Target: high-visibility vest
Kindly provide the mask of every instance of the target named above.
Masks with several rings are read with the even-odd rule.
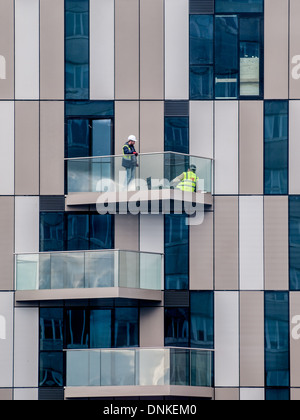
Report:
[[[192,192],[196,192],[197,190],[197,183],[199,179],[195,173],[191,171],[187,172],[186,172],[183,174],[184,176],[183,180],[178,184],[176,188],[181,190],[183,191]]]
[[[129,145],[127,144],[126,143],[123,147],[123,158],[126,160],[131,161],[133,156],[133,154],[125,154],[125,148],[127,148],[130,152],[131,150],[131,149]]]

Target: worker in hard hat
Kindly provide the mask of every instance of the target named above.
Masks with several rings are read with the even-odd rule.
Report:
[[[193,163],[188,170],[187,172],[184,172],[179,176],[172,181],[173,184],[177,184],[176,189],[178,189],[182,191],[191,192],[197,192],[198,190],[198,186],[199,178],[196,173],[197,169],[197,168]]]
[[[135,149],[135,146],[137,142],[136,136],[132,135],[128,136],[128,141],[124,144],[123,149],[123,156],[122,165],[126,170],[127,174],[126,181],[127,188],[130,184],[135,178],[136,167],[138,166],[137,159],[138,154]]]

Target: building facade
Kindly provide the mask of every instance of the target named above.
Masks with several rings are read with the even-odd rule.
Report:
[[[146,398],[188,398],[224,400],[300,400],[300,253],[300,142],[300,2],[293,0],[0,0],[0,399]],[[129,211],[135,190],[123,197],[125,179],[117,178],[123,172],[122,147],[132,133],[138,138],[138,176],[154,194],[155,213]],[[172,180],[192,164],[196,164],[199,177],[204,180],[201,223],[194,223],[186,212],[174,211],[174,203],[195,202],[197,196],[181,197],[163,183],[154,188],[153,178]],[[104,193],[113,210],[99,215],[97,204],[99,192]],[[148,196],[148,191],[137,200],[141,206]],[[163,204],[171,199],[170,212]]]

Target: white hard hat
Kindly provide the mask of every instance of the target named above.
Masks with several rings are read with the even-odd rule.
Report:
[[[128,137],[128,141],[132,141],[137,142],[137,140],[135,135],[131,135]]]

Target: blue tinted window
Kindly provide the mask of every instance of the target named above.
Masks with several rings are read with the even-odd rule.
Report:
[[[110,310],[100,309],[102,310],[90,310],[90,348],[111,348],[112,323],[112,311]]]
[[[116,308],[115,311],[114,341],[114,347],[118,348],[123,347],[137,347],[139,344],[139,323],[138,308]]]
[[[189,285],[189,228],[186,224],[186,217],[183,215],[167,215],[165,218],[165,290],[173,290],[188,289]]]
[[[85,250],[89,250],[89,215],[73,214],[69,214],[67,217],[67,251]]]
[[[264,153],[265,194],[288,194],[288,105],[287,101],[265,101],[265,114]]]
[[[213,66],[190,66],[190,100],[207,99],[213,99],[214,91],[214,81]]]
[[[64,357],[63,352],[58,352],[52,351],[54,352],[40,352],[39,377],[39,387],[63,387],[64,385],[63,377],[64,373]]]
[[[66,99],[88,99],[89,95],[89,0],[78,0],[75,2],[72,0],[65,0],[65,37],[65,69]]]
[[[64,251],[64,236],[65,232],[64,225],[64,212],[55,212],[51,213],[40,213],[40,252],[59,251]]]
[[[66,338],[67,342],[67,349],[84,349],[89,347],[89,336],[88,332],[89,326],[89,320],[88,315],[86,310],[82,309],[68,309],[67,312],[66,326],[67,328]]]
[[[113,218],[109,215],[102,215],[96,214],[94,215],[90,215],[90,240],[89,249],[93,250],[100,249],[114,249],[114,229]]]
[[[165,310],[165,346],[188,347],[190,342],[189,337],[189,308],[169,308]]]
[[[275,389],[266,389],[266,393],[265,397],[266,401],[289,401],[290,399],[290,389],[288,388],[283,389],[285,388],[278,389],[274,388]]]
[[[216,98],[236,98],[238,94],[238,75],[239,71],[238,54],[238,45],[239,41],[238,36],[238,16],[215,16],[215,32],[216,36],[215,41],[215,94]]]
[[[191,324],[190,327],[190,343],[191,347],[199,348],[214,349],[214,300],[212,292],[191,292],[190,297]]]
[[[87,101],[65,101],[65,113],[66,117],[76,117],[80,118],[87,117],[114,117],[114,101],[91,101],[85,100]]]
[[[288,292],[265,292],[265,359],[266,381],[266,386],[271,387],[289,387],[289,320],[289,296]]]
[[[300,196],[290,196],[289,199],[289,262],[290,284],[290,290],[296,291],[300,291]]]
[[[215,9],[217,13],[220,12],[230,13],[233,12],[247,12],[247,13],[251,12],[262,13],[263,11],[263,0],[215,0]]]
[[[169,151],[189,154],[189,117],[165,117],[165,151]]]
[[[59,308],[40,308],[40,350],[44,351],[48,351],[63,350],[63,340],[64,336],[63,321],[63,309]]]
[[[213,64],[214,53],[213,42],[213,16],[197,15],[190,15],[190,64],[192,65]]]

